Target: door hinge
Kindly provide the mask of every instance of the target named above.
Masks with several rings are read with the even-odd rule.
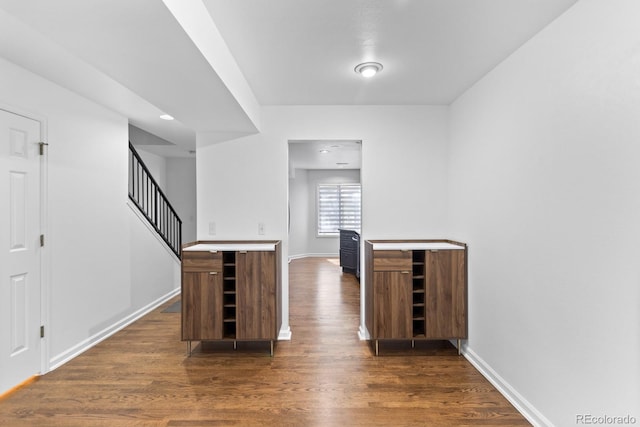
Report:
[[[44,235],[40,235],[40,246],[43,247],[44,245]]]
[[[43,338],[44,338],[45,334],[45,327],[46,326],[42,325],[40,327],[40,337]]]
[[[50,144],[43,142],[39,142],[39,155],[44,155],[44,146],[48,146]]]

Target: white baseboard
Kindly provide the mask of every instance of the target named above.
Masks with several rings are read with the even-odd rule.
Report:
[[[363,341],[364,340],[368,340],[370,339],[370,335],[366,328],[364,326],[360,325],[359,327],[358,334],[359,339]]]
[[[512,405],[534,426],[539,427],[553,427],[553,424],[539,411],[507,382],[467,345],[463,345],[463,355]]]
[[[300,254],[290,255],[288,258],[289,262],[295,259],[299,259],[311,257],[335,258],[339,257],[339,253],[309,253],[307,254]]]
[[[279,332],[279,334],[277,340],[280,341],[290,341],[292,336],[291,330],[290,327],[286,327],[286,329],[281,329]]]
[[[49,364],[49,372],[54,370],[86,351],[147,314],[162,304],[180,293],[181,289],[178,287],[168,293],[117,322],[81,342],[64,352],[50,359]]]

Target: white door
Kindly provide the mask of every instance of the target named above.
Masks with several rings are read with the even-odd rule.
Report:
[[[40,356],[41,283],[40,274],[40,158],[39,154],[40,122],[0,109],[0,202],[0,394],[41,371]]]

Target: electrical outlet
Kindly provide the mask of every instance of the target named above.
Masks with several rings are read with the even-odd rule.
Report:
[[[214,221],[210,221],[209,224],[209,235],[215,235],[216,233],[216,224]]]
[[[258,223],[258,235],[264,235],[265,233],[265,227],[264,223]]]

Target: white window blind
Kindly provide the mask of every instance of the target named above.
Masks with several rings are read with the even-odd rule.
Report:
[[[318,236],[328,236],[339,235],[339,228],[360,230],[361,226],[361,188],[360,184],[319,184],[317,193],[318,197],[318,223],[317,230]]]

